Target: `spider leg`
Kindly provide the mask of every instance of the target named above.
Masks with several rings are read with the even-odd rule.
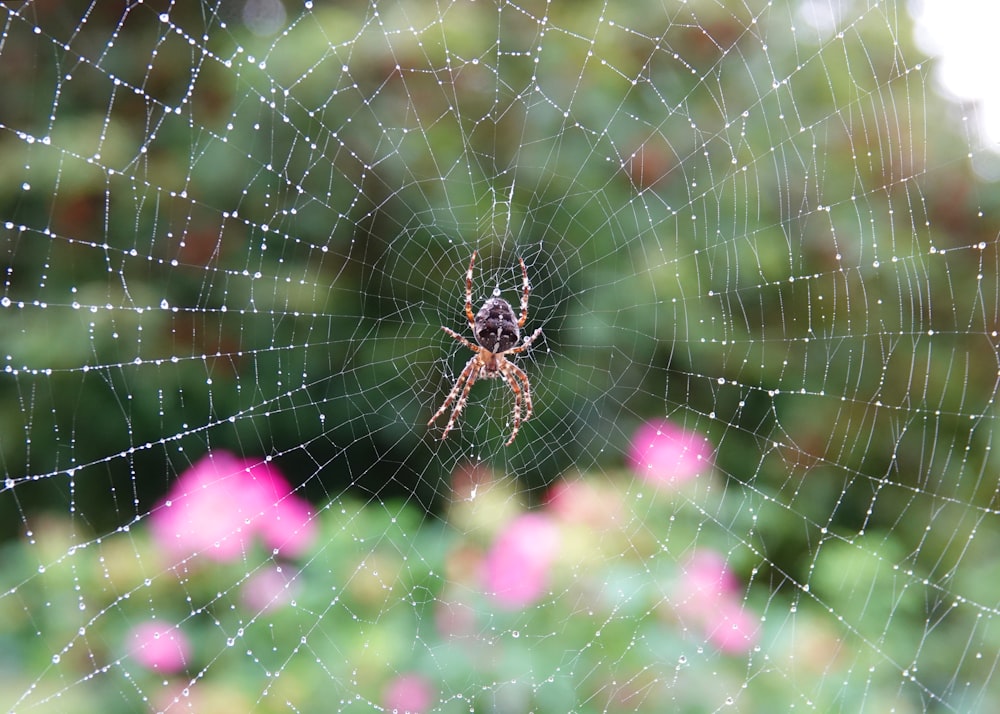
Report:
[[[532,335],[526,338],[520,346],[508,350],[503,354],[508,355],[514,353],[524,352],[531,344],[542,332],[542,328],[540,326]]]
[[[466,403],[471,388],[478,378],[480,364],[478,355],[472,358],[463,371],[463,376],[468,372],[465,384],[460,396],[453,409],[442,435],[441,439],[444,440],[449,432],[453,427]],[[457,390],[457,384],[453,391]]]
[[[465,310],[468,322],[475,333],[475,318],[472,309],[472,286],[473,266],[477,255],[477,251],[473,251],[468,270],[466,274],[466,295]]]
[[[521,300],[521,312],[520,317],[517,323],[518,328],[523,327],[526,322],[528,311],[528,302],[530,291],[530,286],[525,264],[522,258],[519,257],[519,261],[523,277],[523,292]]]
[[[478,345],[474,345],[461,335],[446,327],[442,326],[442,330],[449,334],[449,335],[462,344],[477,353],[481,351],[481,349]]]
[[[509,386],[514,393],[513,424],[511,434],[504,446],[508,446],[512,443],[518,432],[521,422],[522,389],[518,384],[518,380],[512,372],[519,369],[511,363],[505,362],[499,370],[504,380]]]
[[[478,356],[474,355],[469,361],[455,382],[445,401],[428,422],[429,427],[437,418],[441,416],[454,401],[464,382],[468,382],[469,378],[477,364]],[[448,429],[450,429],[454,420],[455,415],[453,412],[452,419],[448,425]],[[463,395],[468,391],[468,384]],[[445,434],[448,433],[446,428]]]
[[[523,401],[525,409],[524,421],[531,417],[533,411],[531,395],[530,384],[527,374],[513,363],[507,362],[508,368],[512,375],[522,383],[523,387]]]

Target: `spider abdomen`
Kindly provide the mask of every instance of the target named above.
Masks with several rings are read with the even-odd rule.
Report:
[[[520,339],[520,332],[514,312],[510,304],[504,299],[497,297],[490,297],[483,305],[476,315],[475,320],[475,338],[482,347],[493,353],[501,353],[509,350],[516,346]]]

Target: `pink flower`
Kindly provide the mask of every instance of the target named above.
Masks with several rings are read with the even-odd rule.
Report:
[[[486,591],[501,606],[508,609],[518,609],[533,603],[541,597],[547,587],[549,573],[559,547],[559,529],[549,516],[537,513],[528,513],[520,516],[510,523],[499,535],[486,557],[483,571]]]
[[[243,583],[241,590],[241,598],[245,606],[251,610],[259,613],[268,612],[282,607],[292,599],[293,594],[299,590],[298,584],[294,579],[294,573],[288,573],[286,566],[274,566],[259,570]]]
[[[422,714],[430,709],[435,693],[432,685],[423,676],[413,673],[409,673],[397,677],[389,683],[383,694],[383,706],[387,712],[395,714]]]
[[[190,643],[176,625],[154,620],[150,620],[133,627],[130,633],[130,654],[142,665],[149,669],[164,673],[177,673],[187,666],[190,656]]]
[[[721,603],[713,621],[706,623],[709,627],[708,639],[721,650],[729,654],[741,654],[747,652],[756,644],[759,630],[759,625],[738,601],[727,600]]]
[[[592,480],[577,479],[560,481],[551,486],[546,495],[546,510],[561,523],[580,526],[597,531],[606,531],[621,527],[625,520],[622,501],[617,491],[597,484]]]
[[[472,636],[476,631],[476,614],[472,607],[461,601],[449,601],[440,598],[436,600],[434,616],[437,630],[443,638],[456,638]]]
[[[696,432],[688,431],[664,420],[645,423],[635,432],[629,454],[629,464],[638,476],[659,486],[674,486],[688,481],[707,471],[711,465],[712,450],[706,438]]]
[[[226,562],[239,558],[247,551],[253,538],[258,535],[266,546],[292,556],[302,554],[315,538],[315,525],[308,504],[293,493],[290,486],[274,465],[249,459],[241,459],[225,451],[215,451],[196,462],[179,477],[164,500],[151,514],[151,527],[155,539],[170,557],[180,560],[202,553],[218,561]]]
[[[682,582],[683,592],[695,607],[713,609],[719,600],[729,597],[739,597],[739,582],[728,566],[723,556],[714,550],[701,549],[694,553],[685,567]]]
[[[727,653],[744,653],[755,645],[758,633],[758,625],[742,605],[742,591],[738,578],[729,568],[723,556],[712,550],[699,550],[691,558],[684,569],[676,590],[678,613],[690,619],[702,630],[709,641]]]

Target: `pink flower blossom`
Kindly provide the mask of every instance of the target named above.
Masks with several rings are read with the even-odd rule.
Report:
[[[476,614],[472,607],[466,603],[459,600],[451,601],[439,598],[436,602],[434,615],[437,631],[443,638],[456,638],[472,636],[476,631]]]
[[[176,625],[150,619],[132,628],[129,637],[130,641],[129,652],[139,663],[147,668],[163,673],[175,673],[185,669],[190,659],[190,644],[187,638]]]
[[[713,608],[719,600],[731,597],[739,597],[739,581],[729,568],[724,557],[716,551],[701,548],[693,554],[685,567],[682,581],[684,594],[696,607]]]
[[[673,486],[683,484],[710,469],[712,453],[709,442],[701,434],[686,430],[666,420],[647,422],[637,430],[633,438],[629,454],[629,464],[639,477],[659,486]]]
[[[759,626],[742,604],[742,590],[738,579],[728,566],[723,556],[717,552],[703,549],[696,552],[687,563],[676,588],[677,610],[680,615],[691,620],[702,630],[709,641],[726,653],[744,653],[756,644]]]
[[[196,462],[179,477],[164,500],[151,514],[151,528],[156,541],[169,557],[181,560],[202,553],[215,560],[225,562],[239,558],[247,551],[253,538],[259,536],[267,547],[294,557],[303,553],[315,538],[315,525],[308,504],[293,493],[289,484],[274,465],[249,459],[241,459],[225,451],[215,451]]]
[[[549,572],[554,561],[559,547],[559,529],[549,516],[538,513],[528,513],[518,517],[501,532],[486,557],[483,571],[486,591],[501,606],[508,609],[522,608],[538,600],[543,594],[548,583]]]
[[[593,480],[577,479],[559,481],[550,487],[546,495],[546,510],[561,523],[581,526],[598,531],[606,531],[621,527],[625,519],[622,501],[618,493],[610,488],[596,484]]]
[[[277,567],[273,566],[256,571],[248,580],[243,583],[241,590],[241,598],[245,606],[255,612],[262,613],[278,609],[288,603],[299,589],[298,582],[294,580],[294,572],[288,572],[288,566]]]
[[[726,600],[721,603],[713,621],[706,623],[709,628],[707,635],[710,642],[727,654],[741,654],[747,652],[756,644],[759,630],[759,622],[755,620],[739,602],[732,600]]]
[[[386,711],[393,714],[422,714],[430,709],[435,694],[434,689],[428,680],[419,674],[409,673],[397,677],[390,682],[383,693],[383,706]]]

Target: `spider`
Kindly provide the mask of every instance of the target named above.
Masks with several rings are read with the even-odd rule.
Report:
[[[516,436],[522,421],[521,412],[523,400],[525,411],[524,421],[531,417],[532,411],[530,384],[525,372],[507,358],[514,354],[524,352],[543,331],[539,328],[519,346],[520,330],[527,320],[530,286],[524,260],[519,258],[523,279],[520,317],[516,320],[512,306],[500,296],[497,289],[474,316],[472,310],[472,277],[477,251],[473,251],[465,278],[466,290],[465,314],[478,344],[474,344],[448,327],[441,327],[445,332],[475,353],[464,367],[444,402],[428,423],[429,427],[454,403],[450,416],[440,439],[445,439],[464,408],[472,385],[479,379],[503,378],[514,394],[512,431],[505,445],[510,445]]]

